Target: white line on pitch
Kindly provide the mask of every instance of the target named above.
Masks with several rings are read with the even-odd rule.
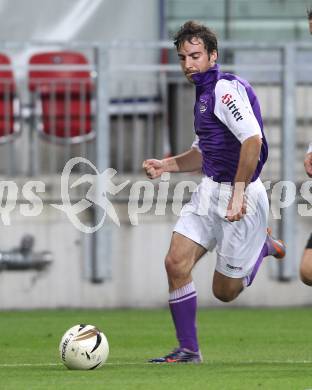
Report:
[[[12,363],[2,363],[4,364],[0,364],[0,367],[36,367],[54,366],[58,366],[62,364],[63,363],[14,363],[16,364]]]
[[[300,361],[290,360],[281,361],[277,360],[273,360],[255,361],[252,360],[248,361],[237,361],[233,362],[221,361],[205,361],[204,363],[205,365],[222,364],[233,364],[237,365],[242,364],[242,365],[247,364],[312,364],[312,360],[304,360]],[[45,367],[62,366],[62,363],[6,363],[0,364],[0,368],[21,367]],[[115,366],[124,366],[131,365],[140,366],[144,365],[153,366],[153,364],[146,362],[108,362],[104,365]],[[161,363],[157,365],[162,365]]]

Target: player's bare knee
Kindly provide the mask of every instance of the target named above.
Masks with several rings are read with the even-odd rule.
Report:
[[[312,280],[310,279],[308,279],[301,275],[301,280],[304,284],[308,286],[312,286]]]
[[[229,302],[233,300],[234,298],[231,293],[227,292],[223,290],[213,289],[213,293],[215,297],[219,300],[223,302]]]
[[[234,297],[232,294],[224,293],[216,293],[218,294],[214,294],[217,299],[221,301],[227,303],[225,302],[230,302],[234,300],[236,298],[236,294]]]
[[[168,275],[174,275],[178,274],[181,267],[181,259],[173,253],[168,253],[168,254],[165,259],[165,267]]]
[[[214,285],[213,286],[213,293],[216,298],[223,302],[230,302],[232,301],[239,295],[240,291],[235,290],[237,289],[230,288],[226,288]]]

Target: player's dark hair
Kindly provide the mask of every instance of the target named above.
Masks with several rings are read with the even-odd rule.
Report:
[[[174,44],[178,51],[182,44],[187,41],[191,43],[193,38],[201,38],[203,42],[208,54],[215,50],[218,52],[217,36],[212,30],[205,26],[197,23],[193,21],[187,21],[177,32],[174,36]]]
[[[307,16],[309,20],[312,19],[312,7],[308,8],[307,9]]]

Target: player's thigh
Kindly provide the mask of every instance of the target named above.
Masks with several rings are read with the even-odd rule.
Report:
[[[171,240],[170,247],[168,253],[166,257],[166,267],[175,267],[187,269],[191,269],[195,264],[206,252],[206,248],[195,242],[189,238],[179,233],[174,232]]]
[[[217,208],[217,199],[213,190],[212,181],[203,180],[202,182],[193,193],[190,202],[184,205],[181,211],[180,217],[177,222],[174,228],[174,232],[178,233],[183,236],[191,240],[208,251],[212,251],[216,245],[216,239],[214,230],[215,222],[215,216],[214,207]],[[192,243],[190,245],[192,248]]]

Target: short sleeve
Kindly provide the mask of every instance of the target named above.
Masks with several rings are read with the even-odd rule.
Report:
[[[260,126],[253,112],[245,87],[237,80],[228,80],[222,79],[217,82],[215,89],[215,102],[214,113],[228,128],[242,144],[247,138],[257,135],[262,139],[262,134]]]
[[[200,152],[201,152],[201,150],[199,146],[199,138],[196,134],[195,137],[195,138],[191,146],[191,148],[195,148],[196,149]]]
[[[312,142],[310,142],[307,152],[308,153],[312,153]]]

